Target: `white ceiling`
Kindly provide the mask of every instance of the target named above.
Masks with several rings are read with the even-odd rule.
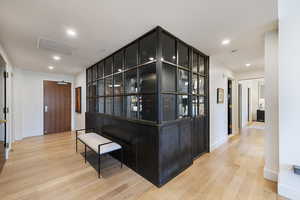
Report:
[[[277,0],[142,0],[23,0],[0,0],[0,41],[15,66],[26,69],[49,72],[47,66],[52,65],[56,67],[53,71],[57,73],[76,74],[84,68],[110,54],[156,26],[159,25],[183,40],[207,54],[216,56],[219,61],[236,72],[263,68],[263,34],[267,31],[275,28],[277,19]],[[37,40],[41,37],[65,44],[73,48],[73,55],[63,56],[61,61],[55,62],[51,57],[57,53],[37,48]],[[73,28],[77,30],[78,38],[68,38],[65,33],[66,28]],[[225,47],[220,44],[224,38],[230,38],[233,42]],[[244,67],[247,62],[253,65],[249,68]],[[235,53],[230,52],[235,49],[239,50]]]

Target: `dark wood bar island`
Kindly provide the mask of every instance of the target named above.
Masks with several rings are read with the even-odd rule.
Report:
[[[86,128],[90,129],[121,144],[125,150],[124,161],[126,165],[158,187],[162,186],[192,164],[194,159],[204,153],[209,151],[209,78],[208,74],[209,62],[209,57],[174,36],[160,27],[157,27],[113,54],[105,58],[87,69],[87,99]],[[120,154],[116,152],[111,155],[118,158]]]

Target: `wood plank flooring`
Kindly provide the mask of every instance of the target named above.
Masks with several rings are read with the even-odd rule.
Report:
[[[240,136],[233,137],[225,144],[210,154],[206,154],[194,161],[193,165],[161,188],[157,188],[127,167],[120,168],[119,162],[109,157],[104,157],[102,179],[98,179],[96,170],[89,163],[85,164],[82,155],[75,152],[75,135],[69,132],[29,138],[15,143],[13,149],[0,177],[0,199],[10,200],[14,199],[21,200],[26,199],[34,200],[38,199],[47,200],[74,200],[78,199],[87,200],[91,199],[98,200],[140,199],[145,200],[154,200],[158,199],[167,200],[254,200],[283,199],[277,196],[276,183],[266,181],[263,177],[263,130],[253,129],[245,129]],[[84,151],[83,146],[79,144],[79,151]]]

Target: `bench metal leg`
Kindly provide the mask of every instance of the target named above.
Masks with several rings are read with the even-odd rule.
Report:
[[[98,178],[101,178],[100,171],[100,161],[101,163],[100,158],[100,144],[98,147]]]
[[[78,140],[76,136],[76,154],[78,151]]]
[[[124,156],[123,147],[121,149],[121,169],[123,166]]]
[[[87,149],[85,144],[85,164],[87,162],[86,149]]]

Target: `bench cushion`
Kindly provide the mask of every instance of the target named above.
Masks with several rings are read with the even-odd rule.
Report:
[[[137,143],[138,139],[139,138],[137,133],[136,130],[129,128],[120,127],[120,126],[107,125],[102,127],[102,132],[107,135],[112,137],[123,141],[129,144],[133,144]]]
[[[103,144],[110,142],[112,141],[99,135],[95,133],[85,133],[87,134],[82,134],[78,136],[78,140],[79,139],[84,143],[94,150],[96,152],[98,152],[98,145]],[[111,152],[122,148],[121,147],[119,144],[113,142],[105,145],[100,146],[100,154],[103,154]]]

